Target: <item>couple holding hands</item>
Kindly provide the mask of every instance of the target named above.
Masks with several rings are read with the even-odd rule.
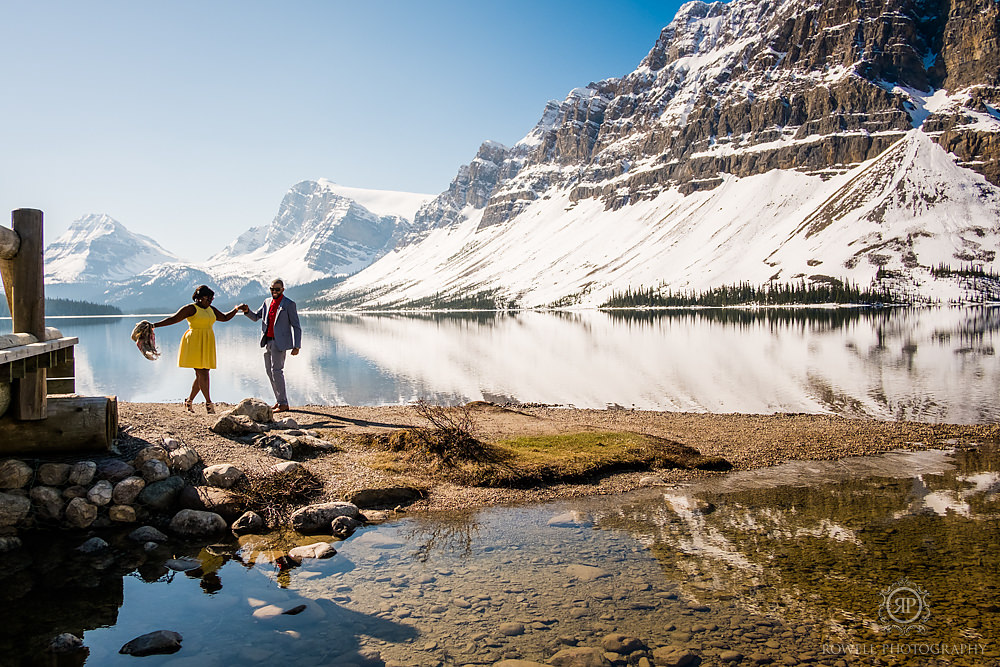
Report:
[[[199,392],[205,397],[206,410],[210,414],[216,413],[210,397],[210,370],[216,368],[216,348],[213,326],[216,321],[227,322],[240,312],[253,321],[261,321],[262,335],[260,344],[263,349],[264,366],[277,402],[272,407],[275,412],[289,411],[283,370],[287,351],[296,356],[301,348],[301,330],[295,302],[284,296],[284,285],[282,279],[275,279],[270,286],[270,295],[255,312],[245,302],[225,314],[213,306],[214,292],[205,285],[199,286],[192,296],[193,303],[186,305],[170,316],[152,324],[153,328],[168,326],[186,319],[190,327],[181,340],[178,362],[179,367],[194,369],[195,377],[189,396],[184,402],[185,408],[193,413],[193,402]]]

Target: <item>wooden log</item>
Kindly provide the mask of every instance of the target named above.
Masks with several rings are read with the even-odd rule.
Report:
[[[41,341],[45,341],[44,282],[44,269],[43,212],[35,209],[18,209],[12,212],[12,227],[20,239],[20,246],[13,264],[13,292],[12,315],[14,332],[31,334]],[[43,368],[18,380],[13,387],[13,403],[14,417],[23,420],[42,420],[46,418],[46,372]]]
[[[18,420],[9,415],[0,418],[0,456],[34,456],[57,453],[106,452],[110,450],[118,431],[117,397],[91,397],[72,395],[48,397],[48,418],[43,420]]]
[[[12,315],[13,311],[13,260],[0,258],[0,280],[2,282],[8,310]]]
[[[14,230],[0,226],[0,259],[11,259],[18,254],[20,243],[20,237]]]

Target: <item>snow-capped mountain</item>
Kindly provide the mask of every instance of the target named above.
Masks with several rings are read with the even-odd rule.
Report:
[[[415,211],[431,197],[406,193],[390,193],[342,187],[325,180],[300,182],[285,195],[277,215],[269,225],[250,229],[223,250],[207,260],[205,267],[229,291],[242,288],[247,279],[269,281],[268,276],[280,276],[290,284],[302,284],[332,275],[353,273],[367,266],[394,246],[398,236],[407,232]]]
[[[111,281],[129,277],[159,263],[180,261],[175,255],[164,249],[151,238],[131,232],[116,220],[105,214],[91,214],[74,221],[67,231],[46,247],[44,255],[46,284]]]
[[[117,265],[117,272],[102,277],[99,273],[73,274],[68,269],[84,261],[73,250],[75,246],[60,239],[46,252],[47,282],[53,278],[55,295],[112,304],[132,311],[177,307],[198,283],[213,287],[221,303],[261,297],[272,278],[280,276],[290,286],[359,271],[393,247],[399,236],[409,231],[411,221],[418,208],[432,199],[432,195],[348,188],[323,179],[298,183],[286,194],[271,224],[250,229],[214,256],[201,263],[184,262],[168,253],[159,258],[148,254],[106,251],[107,245],[88,245]],[[125,241],[138,237],[114,222],[113,235]],[[65,236],[83,237],[87,226]]]
[[[51,297],[92,300],[104,300],[99,297],[110,283],[130,277],[158,264],[179,261],[177,257],[148,237],[131,232],[122,224],[106,214],[91,214],[74,221],[64,233],[46,247],[44,257],[46,293]]]
[[[455,298],[481,292],[522,306],[599,305],[614,291],[643,286],[683,292],[739,282],[850,280],[866,287],[875,281],[901,295],[947,298],[969,296],[959,285],[931,273],[938,265],[976,267],[996,273],[1000,233],[1000,54],[1000,2],[971,0],[945,5],[927,0],[884,0],[860,4],[850,0],[735,0],[729,3],[691,2],[684,5],[634,72],[571,91],[564,101],[548,103],[537,126],[512,149],[488,141],[445,191],[417,213],[411,233],[392,252],[323,295],[330,305],[407,306],[435,296]]]

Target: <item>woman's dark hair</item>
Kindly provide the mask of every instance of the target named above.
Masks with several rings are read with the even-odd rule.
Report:
[[[195,290],[192,296],[192,301],[196,300],[203,296],[214,296],[214,291],[206,285],[199,285]]]

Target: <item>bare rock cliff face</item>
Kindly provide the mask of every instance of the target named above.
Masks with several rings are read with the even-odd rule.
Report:
[[[611,209],[654,196],[673,185],[686,192],[717,187],[723,174],[747,176],[781,168],[832,174],[880,155],[912,128],[920,127],[967,166],[1000,186],[1000,138],[979,123],[985,117],[1000,119],[1000,4],[996,0],[735,0],[729,4],[693,2],[684,5],[638,68],[628,75],[576,89],[561,104],[549,103],[536,130],[512,149],[483,148],[472,165],[463,168],[449,190],[422,210],[415,227],[427,228],[451,223],[465,205],[484,209],[482,226],[504,223],[551,187],[568,189],[575,200],[597,196]],[[928,105],[927,100],[941,90],[950,98],[947,104]]]

